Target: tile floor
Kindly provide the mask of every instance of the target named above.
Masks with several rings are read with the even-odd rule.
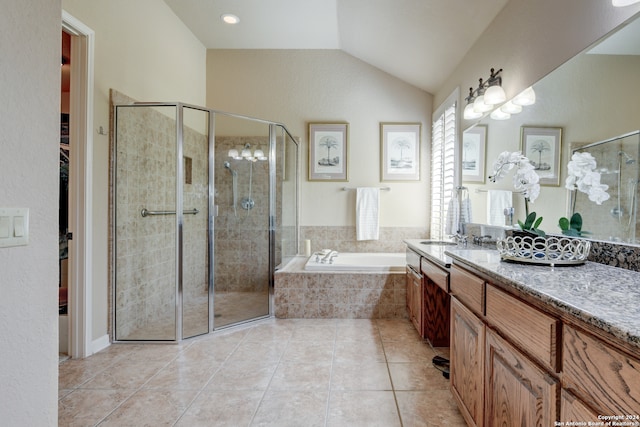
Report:
[[[434,349],[421,340],[407,319],[270,319],[253,324],[176,344],[116,344],[84,360],[66,360],[59,365],[59,426],[294,426],[298,427],[323,426],[466,426],[450,394],[448,381],[430,362],[435,354],[446,354],[446,349]]]

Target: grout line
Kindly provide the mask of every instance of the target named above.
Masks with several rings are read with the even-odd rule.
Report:
[[[389,363],[385,347],[385,343],[380,332],[379,326],[378,328],[378,332],[380,339],[383,351],[385,358],[385,362],[387,369],[387,373],[388,373],[392,391],[400,424],[400,427],[404,426],[397,398],[395,387],[392,376],[390,372]],[[376,326],[377,324],[378,323],[376,320]]]

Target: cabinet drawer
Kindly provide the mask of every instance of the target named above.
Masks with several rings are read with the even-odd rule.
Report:
[[[630,357],[587,333],[566,325],[563,329],[563,387],[570,390],[587,404],[597,410],[601,414],[613,415],[617,414],[632,415],[640,415],[640,360]]]
[[[449,273],[441,268],[423,258],[421,262],[421,267],[422,273],[426,275],[437,285],[446,292],[449,292]]]
[[[450,293],[476,314],[484,315],[484,302],[485,282],[481,279],[457,266],[453,265],[451,269],[450,278]]]
[[[486,314],[487,322],[522,349],[535,357],[545,366],[558,373],[558,364],[557,341],[560,321],[522,302],[491,285],[487,285],[486,294]]]

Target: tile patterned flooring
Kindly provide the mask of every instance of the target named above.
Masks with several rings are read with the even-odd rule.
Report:
[[[66,426],[289,426],[302,427],[319,426],[466,426],[449,392],[449,383],[431,363],[434,354],[446,355],[446,349],[432,348],[420,338],[407,319],[270,319],[175,344],[115,344],[86,359],[64,361],[59,366],[59,426]]]

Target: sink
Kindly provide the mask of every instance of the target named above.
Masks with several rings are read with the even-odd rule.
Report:
[[[421,241],[420,244],[427,245],[456,245],[459,243],[452,241],[442,241],[432,240],[428,240],[426,241]]]

